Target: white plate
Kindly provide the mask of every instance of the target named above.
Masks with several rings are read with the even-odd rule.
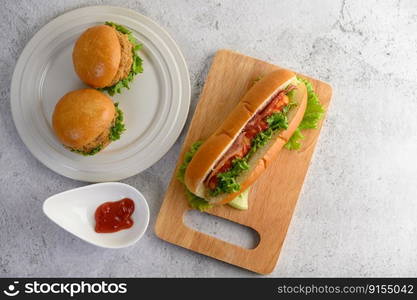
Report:
[[[149,209],[146,201],[143,195],[136,189],[129,185],[117,182],[108,182],[89,185],[82,187],[66,191],[52,196],[45,200],[43,206],[44,213],[54,222],[69,232],[82,239],[95,245],[108,248],[120,248],[132,245],[138,241],[143,235],[149,223]],[[95,212],[98,206],[106,202],[114,202],[124,198],[129,198],[133,200],[135,204],[135,209],[131,217],[133,221],[133,226],[128,229],[113,233],[108,233],[104,234],[95,232]]]
[[[78,180],[94,182],[119,180],[139,173],[158,161],[169,149],[178,137],[184,125],[188,113],[190,98],[190,86],[188,70],[184,59],[178,47],[168,33],[153,21],[134,11],[124,8],[104,6],[96,6],[78,9],[60,16],[46,25],[32,38],[23,51],[16,65],[12,80],[11,91],[11,103],[13,118],[20,136],[33,155],[49,168],[62,175]],[[124,90],[121,95],[113,96],[114,101],[120,103],[120,108],[125,112],[125,122],[127,129],[119,140],[112,143],[100,153],[91,157],[85,157],[66,150],[55,137],[51,128],[51,115],[56,103],[68,91],[85,87],[74,72],[71,57],[74,42],[85,29],[106,21],[111,21],[124,25],[132,30],[133,34],[143,46],[140,55],[144,61],[144,73],[137,75],[129,90]]]

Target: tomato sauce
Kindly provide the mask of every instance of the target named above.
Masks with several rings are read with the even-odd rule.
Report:
[[[106,202],[102,204],[96,209],[95,214],[95,222],[96,220],[95,231],[98,233],[111,233],[126,229],[132,227],[134,223],[131,217],[133,213],[135,208],[134,201],[129,198],[125,198],[118,201],[112,202]]]

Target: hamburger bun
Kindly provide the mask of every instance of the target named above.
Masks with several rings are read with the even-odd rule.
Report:
[[[224,204],[231,201],[248,188],[263,172],[266,168],[276,157],[279,151],[292,135],[303,118],[307,102],[307,91],[304,83],[298,81],[294,73],[284,69],[280,69],[269,74],[256,83],[243,97],[239,103],[229,115],[223,123],[201,146],[191,161],[186,170],[185,175],[185,184],[192,193],[207,200],[210,204]],[[224,193],[214,197],[210,195],[209,189],[205,186],[204,182],[217,163],[232,145],[247,124],[255,114],[259,112],[268,104],[270,99],[280,91],[285,89],[290,84],[294,84],[296,87],[293,100],[297,105],[288,112],[288,129],[275,132],[271,140],[265,145],[256,151],[248,161],[249,169],[241,173],[237,178],[237,182],[241,187],[239,191],[234,193]]]
[[[76,42],[73,51],[72,57],[75,71],[81,80],[88,85],[95,88],[101,88],[108,87],[127,77],[132,67],[133,59],[132,51],[133,47],[126,34],[123,34],[111,26],[105,25],[99,25],[87,29],[79,38]]]
[[[80,152],[84,154],[91,154],[90,152],[99,147],[100,150],[110,143],[110,131],[115,122],[116,114],[116,110],[115,106],[110,98],[104,94],[94,89],[80,89],[66,94],[59,100],[55,107],[52,118],[52,126],[55,133],[62,144],[74,151]]]

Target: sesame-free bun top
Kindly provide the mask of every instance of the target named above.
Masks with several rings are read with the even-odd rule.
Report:
[[[91,144],[104,133],[107,133],[111,127],[115,116],[115,108],[113,103],[109,97],[99,91],[92,89],[80,89],[68,93],[61,98],[55,107],[52,118],[52,123],[53,129],[57,137],[64,145],[73,149],[84,149],[85,145]]]
[[[99,25],[87,29],[79,38],[76,42],[73,51],[73,62],[75,71],[82,81],[94,88],[102,88],[110,85],[118,71],[121,60],[121,47],[116,29],[110,26],[104,25]]]

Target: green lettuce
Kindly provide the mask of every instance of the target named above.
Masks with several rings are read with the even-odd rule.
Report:
[[[238,158],[233,160],[231,169],[229,171],[221,173],[217,175],[218,182],[216,188],[210,191],[211,196],[216,196],[223,193],[231,193],[239,191],[241,187],[239,183],[238,184],[236,179],[241,173],[249,168],[246,158]]]
[[[180,166],[176,176],[179,181],[184,184],[187,199],[191,208],[196,209],[200,211],[204,211],[212,207],[206,200],[194,194],[188,190],[184,183],[185,172],[189,164],[197,151],[203,142],[201,141],[196,141],[191,147],[189,151],[185,153],[184,162]]]
[[[272,129],[272,131],[275,131],[279,129],[287,129],[288,127],[288,120],[287,116],[285,112],[277,112],[268,117],[266,121],[267,121],[268,124],[270,129]]]
[[[300,128],[297,128],[291,137],[285,145],[286,148],[290,150],[300,149],[301,147],[301,140],[304,139],[304,135],[301,132]]]
[[[316,129],[320,120],[323,116],[325,111],[323,107],[320,103],[319,99],[313,88],[311,83],[309,81],[302,78],[297,79],[301,81],[306,85],[308,97],[306,110],[303,118],[299,126],[285,145],[286,148],[290,150],[297,150],[301,148],[302,144],[301,142],[304,136],[301,131],[305,129]]]
[[[115,141],[119,139],[120,139],[121,134],[126,130],[125,126],[123,122],[124,118],[123,112],[118,108],[119,103],[114,103],[117,115],[116,119],[114,124],[110,130],[110,134],[109,137],[111,141]]]
[[[112,96],[117,93],[121,93],[122,88],[130,89],[130,84],[133,80],[136,75],[143,72],[143,67],[142,65],[143,61],[137,53],[143,46],[136,40],[132,34],[132,32],[125,27],[121,25],[111,22],[105,22],[106,25],[111,26],[123,34],[127,35],[129,40],[133,46],[132,52],[133,60],[131,70],[127,77],[121,80],[112,86],[108,87],[100,88],[99,90],[107,92],[110,96]]]
[[[195,154],[203,142],[201,141],[196,141],[191,147],[189,151],[185,153],[184,157],[184,161],[179,168],[177,175],[177,179],[182,183],[184,183],[185,173],[188,166]]]
[[[190,207],[194,209],[196,209],[202,212],[207,210],[211,208],[213,206],[210,204],[204,199],[192,193],[185,187],[186,192],[186,196]]]

